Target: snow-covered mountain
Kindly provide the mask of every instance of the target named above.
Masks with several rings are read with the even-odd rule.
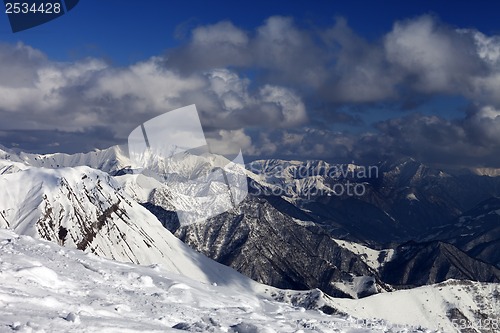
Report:
[[[233,211],[213,218],[207,223],[180,230],[172,211],[179,200],[172,191],[151,178],[121,171],[130,167],[130,161],[121,147],[113,147],[106,150],[74,155],[59,154],[41,155],[7,152],[2,152],[5,173],[19,171],[34,165],[62,170],[63,166],[73,166],[83,164],[102,169],[115,177],[103,174],[106,183],[113,183],[111,192],[119,190],[122,196],[128,193],[131,204],[142,203],[184,241],[197,250],[259,281],[285,288],[321,288],[333,295],[341,293],[356,297],[387,289],[379,278],[380,272],[374,272],[372,267],[363,258],[367,255],[340,248],[336,242],[338,238],[369,244],[381,239],[392,240],[404,234],[408,229],[402,218],[408,214],[425,219],[435,213],[442,216],[442,208],[434,209],[432,201],[441,208],[459,200],[445,198],[455,196],[463,190],[441,196],[436,195],[457,186],[458,179],[441,171],[431,169],[410,159],[379,165],[376,170],[351,164],[345,166],[329,164],[321,161],[286,161],[278,160],[256,161],[247,165],[249,182],[265,188],[282,187],[287,184],[292,191],[280,197],[260,195],[264,200],[249,198]],[[311,262],[333,255],[330,251],[341,251],[334,256],[342,260],[352,256],[358,264],[345,267],[333,264],[335,273],[318,272],[324,264],[312,265],[317,269],[312,269],[305,265],[293,269],[293,263],[286,265],[288,253],[302,254],[299,262]],[[363,183],[369,190],[367,196],[362,198],[344,198],[330,195],[333,181],[347,179]],[[470,278],[486,281],[495,281],[496,273],[492,267],[486,267],[489,273],[479,274],[478,270]],[[193,163],[188,160],[181,161],[195,164],[195,172],[202,173],[217,163],[206,159],[200,164],[197,158]],[[272,247],[279,243],[281,251],[270,259],[262,251],[255,253],[256,244],[261,244],[266,251],[275,252]],[[303,199],[301,193],[315,189],[327,190],[320,195]],[[409,280],[394,272],[384,274],[392,282]],[[454,273],[442,276],[448,278],[460,278],[459,269],[452,264],[448,269]],[[369,277],[365,282],[367,287],[360,287],[351,279]],[[325,243],[324,252],[321,256],[317,256],[318,242]],[[50,239],[60,242],[58,231],[54,229]],[[431,255],[436,251],[420,252],[421,260],[432,260],[421,253]],[[288,235],[299,234],[303,237],[296,243]],[[481,266],[461,252],[465,256],[462,261]],[[420,283],[440,282],[443,278],[424,280]],[[78,213],[68,219],[82,220]],[[249,261],[249,257],[260,257],[261,261]],[[356,285],[356,291],[345,287],[346,285]],[[95,180],[91,177],[87,180],[91,187]],[[75,184],[77,193],[82,185]],[[429,187],[429,182],[434,182],[435,186]],[[419,251],[419,245],[411,251]],[[62,225],[61,233],[67,232]],[[369,176],[370,172],[381,173]],[[88,195],[91,199],[97,192]],[[97,214],[87,218],[95,219]],[[409,201],[409,191],[413,199]],[[68,207],[76,203],[68,202]],[[83,243],[74,245],[83,247]],[[367,177],[359,178],[364,173]]]
[[[19,171],[27,169],[29,167],[25,164],[20,162],[18,162],[7,160],[1,160],[0,158],[0,175],[1,175],[18,172]]]
[[[262,160],[248,163],[246,173],[249,180],[249,190],[255,195],[279,195],[306,212],[311,212],[309,219],[320,223],[337,238],[348,238],[353,241],[363,242],[380,245],[397,240],[403,241],[418,238],[430,228],[446,224],[481,202],[493,196],[500,196],[500,177],[484,177],[471,174],[453,174],[428,167],[412,159],[400,159],[402,160],[382,162],[373,166],[364,166],[352,164],[333,164],[322,161],[306,161]],[[133,166],[125,147],[116,146],[107,149],[81,154],[49,154],[45,155],[16,152],[0,147],[0,174],[10,172],[29,166],[53,168],[87,166],[115,175],[128,174]],[[190,175],[180,175],[187,179],[204,173],[220,164],[219,158],[204,159],[202,164],[199,159],[191,158],[180,162],[189,164]],[[356,184],[362,184],[367,192],[361,197],[338,196],[335,184],[342,184],[347,181]],[[165,166],[155,171],[167,174],[170,166]],[[183,169],[175,166],[175,170]]]
[[[431,169],[413,160],[403,160],[399,164],[381,165],[381,179],[370,179],[366,185],[371,191],[366,198],[341,198],[327,194],[305,199],[292,190],[306,186],[330,186],[328,182],[337,177],[343,177],[339,167],[327,163],[272,160],[251,162],[248,169],[264,173],[250,177],[250,181],[272,190],[289,183],[292,191],[282,196],[262,195],[248,198],[238,208],[211,219],[205,224],[180,227],[167,201],[151,200],[146,206],[160,219],[165,226],[193,248],[220,262],[230,266],[258,281],[280,287],[300,289],[319,288],[331,295],[356,298],[391,289],[391,284],[398,289],[440,282],[450,279],[468,279],[487,282],[498,282],[500,277],[499,269],[439,239],[430,243],[406,242],[402,245],[388,244],[389,248],[370,248],[367,244],[378,245],[372,241],[383,239],[387,241],[398,239],[407,231],[403,216],[414,214],[422,219],[430,218],[424,222],[429,226],[432,216],[455,216],[442,211],[455,211],[441,206],[445,202],[444,206],[456,205],[456,200],[449,197],[459,196],[463,188],[439,199],[438,194],[456,186],[460,179],[440,171]],[[347,169],[350,175],[361,167],[348,164]],[[380,207],[400,217],[395,219]],[[414,194],[410,201],[408,193],[417,193],[420,199]],[[438,188],[428,187],[433,181]]]
[[[97,150],[87,153],[67,154],[63,153],[45,154],[36,154],[20,152],[16,152],[0,146],[0,159],[22,163],[28,166],[51,168],[56,168],[82,166],[86,166],[109,173],[114,173],[118,171],[131,166],[131,162],[124,146],[115,146],[102,150]]]
[[[500,168],[474,168],[470,170],[475,174],[482,176],[495,177],[499,177],[500,175]]]
[[[242,281],[240,274],[193,251],[162,226],[155,216],[125,193],[111,175],[86,167],[52,169],[31,167],[26,170],[0,176],[0,227],[7,227],[22,235],[26,235],[51,241],[70,248],[74,248],[110,259],[146,265],[153,264],[160,264],[170,271],[189,276],[195,279],[209,283],[231,284],[235,281]],[[245,288],[252,282],[248,279]]]
[[[370,263],[357,253],[353,253],[349,248],[340,245],[323,230],[312,223],[294,218],[281,212],[265,199],[250,197],[235,209],[211,219],[206,223],[180,227],[173,231],[182,240],[193,248],[215,260],[231,267],[259,282],[287,289],[305,289],[318,288],[332,296],[357,298],[393,289],[379,279],[377,269]],[[167,227],[172,224],[165,222]]]
[[[493,266],[475,258],[449,244],[437,241],[424,243],[408,242],[394,248],[376,250],[364,245],[349,241],[336,239],[316,223],[298,218],[298,213],[293,217],[276,208],[291,204],[277,198],[249,198],[236,209],[209,220],[208,223],[181,227],[175,223],[175,215],[171,212],[155,207],[147,206],[161,220],[163,224],[194,249],[251,277],[260,282],[283,288],[301,289],[318,288],[333,296],[357,298],[376,293],[389,291],[395,288],[404,288],[442,282],[448,279],[466,279],[488,282],[500,282],[500,270]],[[293,213],[290,207],[285,210]]]
[[[387,262],[381,271],[382,279],[386,282],[392,285],[406,288],[441,282],[450,279],[468,280],[500,283],[500,270],[492,265],[471,257],[451,244],[440,241],[422,242],[423,243],[409,242],[401,245],[396,248],[390,261]]]
[[[394,161],[385,161],[372,166],[363,166],[351,164],[342,165],[332,164],[321,161],[288,161],[274,160],[256,161],[248,164],[248,169],[258,173],[253,179],[251,188],[265,195],[279,194],[299,208],[309,213],[311,219],[323,225],[336,237],[379,245],[396,241],[405,241],[417,238],[431,228],[447,224],[452,220],[482,201],[494,196],[500,196],[500,177],[485,177],[469,174],[452,174],[429,167],[413,159],[408,158]],[[345,194],[341,195],[335,194],[348,180],[353,186],[358,185],[364,187],[365,193],[359,196]]]
[[[168,187],[153,178],[131,173],[132,164],[121,147],[113,147],[106,150],[74,155],[59,154],[39,155],[0,150],[0,227],[12,229],[18,234],[51,241],[67,248],[118,261],[146,265],[160,265],[167,276],[186,276],[208,287],[212,284],[259,298],[259,309],[265,312],[265,304],[279,300],[295,306],[321,310],[325,313],[345,313],[341,318],[328,318],[328,322],[355,320],[347,315],[368,319],[375,317],[378,323],[415,323],[447,332],[453,330],[452,319],[472,321],[493,317],[494,301],[483,296],[488,292],[498,293],[498,284],[471,282],[473,287],[450,288],[454,285],[472,286],[467,281],[499,282],[500,274],[497,265],[498,240],[495,232],[498,222],[498,199],[487,199],[499,192],[500,178],[448,174],[408,159],[379,165],[377,177],[359,177],[364,167],[352,164],[341,166],[319,161],[306,162],[273,160],[251,162],[245,171],[252,194],[236,207],[201,224],[181,226],[174,211],[179,199]],[[177,327],[192,331],[266,332],[264,328],[253,322],[222,326],[199,319],[179,323]],[[366,197],[337,196],[333,185],[346,181],[362,184],[367,188]],[[218,164],[217,157],[203,162],[184,160],[194,171],[173,176],[189,178],[209,171]],[[337,330],[315,318],[300,321],[296,330],[333,332]],[[392,303],[416,307],[409,298],[418,299],[419,309],[414,318],[407,314],[399,321],[393,316]],[[262,285],[239,274],[235,270],[260,282],[287,289],[302,289],[302,292],[288,291]],[[462,306],[457,298],[463,293],[473,294],[474,300]],[[423,297],[430,294],[439,295],[438,305],[425,303]],[[67,274],[43,263],[53,271],[46,274],[67,279]],[[350,301],[329,298],[314,287],[334,296],[364,299]],[[30,325],[9,323],[6,327],[30,330]],[[16,238],[21,243],[35,241],[9,234],[6,238]],[[199,298],[191,293],[186,302],[193,300],[199,305]],[[428,286],[402,291],[393,291],[420,285]],[[289,191],[275,195],[285,185]],[[13,258],[3,259],[10,268]],[[445,282],[450,279],[461,279],[466,282]],[[377,305],[377,309],[362,310],[365,305],[371,307]],[[402,242],[415,237],[423,241]],[[26,277],[23,272],[17,277],[25,282]],[[17,267],[6,274],[15,276]],[[26,248],[27,257],[36,255]],[[133,266],[121,264],[128,269],[136,270]],[[61,251],[79,256],[78,252]],[[122,293],[109,296],[120,298]]]

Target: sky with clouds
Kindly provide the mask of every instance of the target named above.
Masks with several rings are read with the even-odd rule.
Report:
[[[236,143],[248,158],[323,159],[328,161],[371,163],[387,158],[410,156],[429,164],[447,167],[500,167],[500,25],[486,25],[479,15],[476,24],[451,18],[448,22],[446,13],[419,7],[407,13],[404,8],[373,23],[358,24],[362,18],[346,8],[344,12],[323,2],[316,20],[314,10],[277,8],[270,12],[254,10],[247,15],[235,9],[220,17],[213,14],[214,10],[171,19],[160,35],[150,32],[143,38],[135,28],[127,41],[127,25],[121,21],[107,34],[99,34],[96,27],[86,35],[66,41],[69,29],[85,29],[83,17],[93,8],[87,2],[58,20],[25,33],[11,34],[2,18],[0,26],[0,122],[0,145],[38,152],[79,152],[125,143],[128,135],[137,125],[155,116],[189,104],[197,104],[207,136],[215,149],[224,152],[228,142]],[[94,23],[106,32],[105,22],[113,25],[113,18],[107,21],[96,19]],[[149,22],[145,14],[131,23]],[[117,39],[113,39],[113,30],[123,28]],[[154,11],[155,19],[160,19],[162,11]],[[96,44],[89,44],[93,33]],[[106,37],[111,45],[106,51]],[[56,29],[65,30],[60,37]]]

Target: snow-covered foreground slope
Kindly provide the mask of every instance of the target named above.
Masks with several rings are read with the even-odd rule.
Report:
[[[50,242],[37,240],[27,236],[19,236],[11,231],[0,228],[0,332],[138,332],[176,332],[180,330],[196,332],[238,332],[242,333],[261,332],[382,332],[366,328],[364,324],[348,316],[331,316],[274,300],[259,293],[203,283],[184,276],[169,272],[161,265],[141,266],[111,261],[75,250],[64,248]],[[429,332],[416,329],[408,332]],[[295,293],[292,297],[300,298],[300,293]],[[397,332],[396,328],[384,332]],[[382,326],[387,325],[382,321],[377,322]]]

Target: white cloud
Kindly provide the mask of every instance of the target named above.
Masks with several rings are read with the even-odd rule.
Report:
[[[250,150],[255,150],[255,147],[252,146],[252,140],[250,136],[246,134],[242,128],[237,130],[220,130],[214,133],[207,137],[207,141],[209,145],[211,152],[224,155],[231,155],[235,156],[241,151],[239,150],[246,152]]]
[[[400,66],[415,78],[415,88],[424,92],[452,92],[460,89],[460,85],[466,84],[469,77],[477,72],[478,55],[473,53],[472,40],[468,35],[460,33],[438,22],[430,16],[423,16],[413,20],[398,22],[394,25],[393,29],[385,38],[384,42],[388,60],[392,63]]]
[[[277,107],[279,114],[279,127],[288,127],[302,124],[307,121],[306,107],[299,97],[290,90],[285,88],[267,85],[260,89],[260,95],[263,102],[272,104]]]
[[[240,78],[236,73],[226,69],[216,69],[206,73],[209,80],[210,87],[222,102],[222,105],[226,111],[241,109],[245,108],[248,104],[252,102],[248,92],[250,80],[244,78]]]
[[[253,126],[275,126],[280,127],[293,126],[307,120],[305,106],[300,97],[287,88],[274,85],[265,85],[252,91],[249,80],[228,69],[217,69],[202,73],[184,74],[164,66],[163,58],[153,58],[122,68],[116,68],[96,59],[88,59],[72,63],[50,62],[37,50],[21,45],[0,48],[0,58],[16,57],[19,67],[23,68],[25,80],[22,86],[12,85],[10,81],[0,82],[0,115],[10,120],[1,124],[2,130],[55,130],[79,132],[95,127],[106,127],[118,138],[126,138],[130,130],[140,123],[157,115],[185,105],[196,103],[211,130],[232,130],[241,131],[251,121]],[[249,146],[245,136],[240,135],[237,140],[245,146]],[[0,71],[5,71],[9,61],[4,61],[0,67]],[[271,105],[276,111],[272,114],[265,114]]]
[[[229,66],[243,66],[250,65],[251,59],[249,49],[250,39],[244,31],[236,27],[231,22],[223,21],[215,24],[197,27],[191,33],[191,38],[188,45],[171,50],[168,54],[168,63],[171,68],[187,73],[192,73],[197,71]]]
[[[48,62],[43,53],[20,42],[14,45],[4,44],[0,44],[0,85],[4,87],[21,88],[32,87],[33,84],[37,77],[37,70]]]
[[[472,34],[477,48],[477,52],[481,59],[493,66],[497,66],[500,65],[500,36],[488,36],[478,31],[465,29],[459,31],[466,34],[468,33]]]
[[[243,30],[236,28],[231,22],[223,21],[213,25],[203,26],[194,29],[192,33],[192,40],[194,44],[204,44],[208,45],[212,47],[216,46],[220,46],[220,44],[228,44],[237,46],[244,47],[248,44],[249,40],[246,34]]]
[[[500,110],[493,108],[495,107],[489,106],[485,106],[480,109],[480,110],[475,116],[478,118],[483,119],[496,120],[499,116],[500,118]]]
[[[486,146],[500,147],[500,110],[492,106],[488,105],[480,108],[478,112],[468,119],[466,125],[473,133],[477,138],[481,138],[482,144]]]
[[[447,156],[456,162],[461,155],[485,158],[498,151],[500,127],[500,36],[487,35],[475,30],[455,29],[428,15],[395,23],[391,31],[375,40],[366,40],[350,28],[346,20],[339,18],[332,27],[305,29],[290,18],[276,16],[269,18],[253,31],[246,31],[227,21],[195,28],[185,44],[170,51],[164,56],[154,57],[126,67],[116,67],[97,59],[89,59],[66,63],[52,61],[39,51],[23,44],[0,45],[0,116],[5,120],[0,125],[0,130],[57,130],[78,133],[92,133],[92,140],[107,142],[124,138],[139,124],[161,113],[189,104],[197,104],[209,137],[220,151],[232,151],[230,141],[245,149],[246,154],[270,156],[274,154],[290,157],[355,157],[385,155],[384,150],[414,153],[418,157],[432,159]],[[388,120],[369,133],[333,133],[326,130],[335,121],[356,126],[363,113],[350,110],[377,112],[377,108],[365,107],[379,103],[391,107],[442,94],[464,96],[476,108],[466,114],[461,109],[453,121],[434,116],[405,117]],[[67,137],[60,134],[61,143]]]

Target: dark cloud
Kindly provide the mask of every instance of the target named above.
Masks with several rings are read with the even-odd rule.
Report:
[[[412,105],[414,101],[429,95],[445,93],[465,95],[469,98],[498,102],[497,94],[493,92],[499,86],[498,65],[500,38],[496,36],[487,36],[475,30],[456,29],[431,16],[423,16],[414,19],[396,22],[392,30],[378,40],[368,41],[357,35],[343,18],[338,18],[332,27],[324,29],[302,29],[289,17],[271,17],[254,31],[247,32],[227,22],[195,28],[191,34],[191,39],[182,46],[168,52],[166,66],[191,73],[216,67],[234,67],[238,69],[253,69],[257,83],[262,81],[297,88],[303,96],[337,104],[344,103],[362,103],[386,101],[397,101]]]
[[[415,114],[378,123],[377,127],[381,133],[373,141],[375,147],[389,148],[394,156],[410,156],[431,164],[440,165],[446,165],[450,167],[500,167],[500,147],[499,142],[500,117],[494,118],[500,112],[494,111],[495,114],[488,114],[483,109],[471,118],[456,120],[449,120],[434,116]]]
[[[358,163],[373,164],[386,159],[392,159],[404,157],[412,157],[434,166],[453,168],[482,167],[491,167],[500,168],[500,147],[498,143],[500,138],[500,111],[488,110],[478,112],[476,116],[467,119],[455,120],[449,120],[436,116],[430,115],[414,114],[379,122],[375,126],[376,131],[359,134],[321,130],[316,128],[296,129],[285,129],[278,131],[261,132],[258,136],[254,134],[253,146],[265,148],[251,151],[252,155],[259,156],[289,159],[299,156],[303,159],[321,159],[339,163],[345,163],[353,161]]]

